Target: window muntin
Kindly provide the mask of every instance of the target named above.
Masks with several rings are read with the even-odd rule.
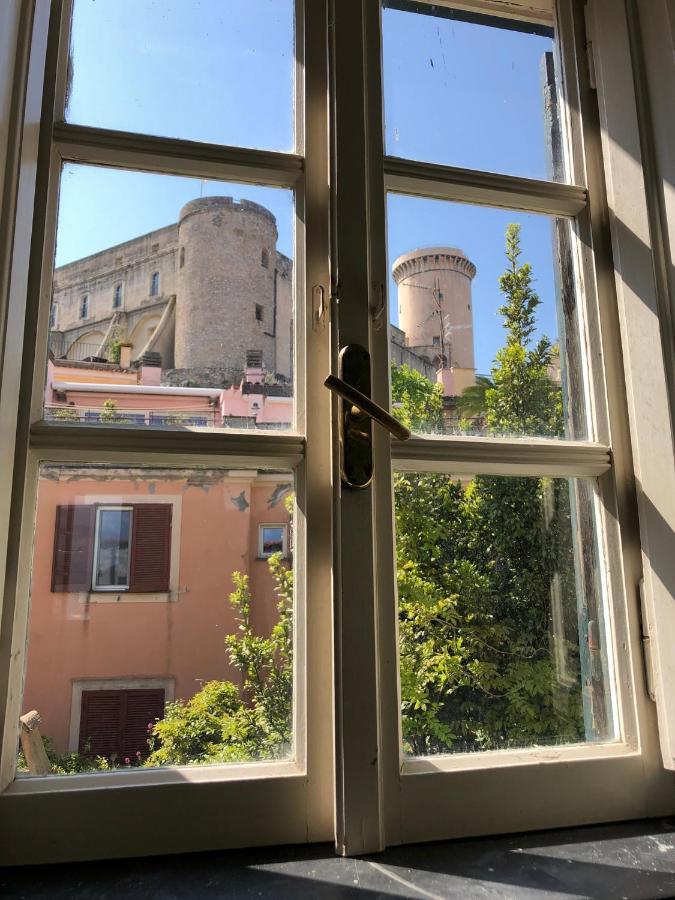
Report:
[[[132,509],[128,507],[98,507],[96,514],[96,530],[94,548],[94,569],[92,590],[128,590],[130,574],[130,555],[132,524]]]
[[[205,4],[195,0],[104,0],[75,0],[71,40],[72,81],[67,100],[66,121],[75,124],[210,143],[284,151],[294,150],[294,5],[292,0],[228,0],[228,4]],[[105,41],[93,39],[95,35],[105,35]]]
[[[489,17],[441,5],[411,3],[406,0],[386,0],[383,12],[383,64],[386,123],[386,152],[391,156],[521,176],[561,181],[565,179],[563,167],[553,165],[550,156],[552,128],[555,151],[560,152],[556,75],[553,62],[554,34],[552,27],[505,18]]]

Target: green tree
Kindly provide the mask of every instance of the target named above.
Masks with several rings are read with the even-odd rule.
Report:
[[[443,423],[443,397],[441,385],[433,383],[420,373],[404,365],[398,366],[393,364],[391,370],[392,395],[396,417],[412,431],[423,432],[441,432]]]
[[[279,553],[267,560],[275,582],[278,618],[269,635],[263,636],[254,633],[250,617],[252,600],[248,576],[237,572],[233,573],[234,590],[228,600],[236,611],[237,632],[225,637],[225,652],[241,679],[239,684],[229,681],[209,681],[189,700],[177,700],[167,705],[164,718],[149,726],[149,741],[152,751],[144,764],[150,766],[242,761],[285,757],[289,753],[292,741],[292,645],[293,573],[284,563]]]

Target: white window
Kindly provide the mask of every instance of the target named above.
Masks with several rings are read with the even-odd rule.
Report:
[[[267,558],[277,553],[281,553],[285,557],[288,551],[288,526],[284,524],[259,525],[259,533],[258,554],[259,558]]]
[[[96,527],[94,547],[94,562],[92,590],[125,590],[129,589],[132,512],[131,507],[98,507],[96,515]]]

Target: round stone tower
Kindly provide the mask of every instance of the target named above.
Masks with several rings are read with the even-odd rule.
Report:
[[[406,333],[406,344],[418,354],[426,357],[440,369],[452,368],[474,372],[473,320],[471,283],[476,273],[476,267],[461,250],[449,247],[431,247],[414,250],[397,258],[393,265],[393,276],[398,287],[399,327]]]
[[[177,369],[205,369],[222,370],[224,378],[238,377],[252,360],[262,360],[262,368],[275,371],[275,269],[277,232],[276,221],[272,213],[258,204],[244,200],[238,202],[229,197],[208,197],[189,202],[181,210],[178,226],[178,278],[175,323],[174,364]]]

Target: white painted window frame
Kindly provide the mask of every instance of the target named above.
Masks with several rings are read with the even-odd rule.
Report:
[[[0,632],[13,653],[0,664],[0,708],[4,711],[0,787],[0,852],[5,863],[32,862],[272,843],[330,840],[333,833],[332,772],[332,682],[325,664],[332,652],[330,487],[326,480],[326,461],[330,455],[330,399],[321,384],[329,367],[327,319],[312,314],[314,287],[329,295],[328,246],[328,197],[326,8],[323,0],[295,0],[296,78],[295,110],[297,153],[282,153],[210,145],[64,125],[63,120],[67,64],[64,38],[72,0],[10,0],[19,53],[1,73],[16,84],[12,117],[18,132],[8,160],[12,167],[8,185],[21,246],[13,261],[9,294],[1,284],[0,302],[7,304],[13,340],[3,358],[3,416],[12,416],[12,428],[1,429],[0,451],[14,480],[0,485],[0,550],[7,550]],[[55,776],[14,780],[17,739],[27,633],[30,562],[38,470],[42,461],[164,466],[208,466],[292,470],[296,487],[294,522],[297,548],[295,565],[294,694],[295,747],[292,761],[150,770],[129,781],[129,773],[101,773],[101,779]],[[296,299],[295,336],[296,415],[291,434],[185,429],[180,432],[78,425],[58,432],[41,420],[59,172],[62,160],[291,188],[296,197],[294,291]],[[112,832],[100,804],[126,805],[123,787],[135,786],[130,828]],[[212,811],[237,807],[237,817],[213,816]],[[77,829],[55,829],[56,820],[77,822]],[[23,811],[36,802],[41,812],[35,819]],[[176,804],[181,808],[180,820],[164,814]],[[306,128],[305,106],[313,111]],[[7,245],[2,237],[0,263]]]
[[[132,542],[134,538],[133,508],[128,505],[121,505],[106,503],[96,506],[92,569],[91,578],[91,592],[106,592],[125,593],[129,591],[131,554]],[[130,515],[129,537],[127,585],[98,585],[96,578],[100,536],[100,518],[103,511],[128,511]]]
[[[264,530],[270,528],[281,529],[282,533],[282,556],[287,558],[288,552],[288,525],[281,523],[263,523],[258,526],[258,559],[269,559],[274,553],[264,553]]]
[[[634,517],[629,497],[634,486],[630,443],[625,427],[624,384],[610,256],[607,252],[606,214],[595,107],[587,70],[582,2],[559,0],[556,25],[567,92],[561,104],[572,184],[558,184],[383,156],[382,147],[380,15],[378,4],[360,3],[360,12],[333,5],[337,73],[351,89],[336,97],[337,171],[343,189],[336,199],[338,284],[342,286],[339,346],[356,341],[371,347],[374,399],[386,408],[390,401],[388,332],[382,325],[388,279],[385,237],[385,190],[559,216],[575,221],[575,267],[583,311],[587,404],[592,427],[589,441],[464,438],[416,438],[399,445],[376,428],[373,500],[343,494],[338,516],[338,551],[359,574],[358,579],[342,570],[341,614],[343,651],[338,647],[338,684],[349,719],[338,720],[338,845],[347,855],[376,851],[387,844],[548,827],[672,812],[672,777],[664,771],[658,748],[656,721],[643,670]],[[608,743],[407,760],[401,756],[400,712],[391,464],[399,470],[458,474],[545,475],[596,479],[595,512],[600,528],[600,572],[609,600],[610,632],[613,636],[616,700],[621,739]],[[443,4],[528,18],[534,4],[441,0]],[[372,527],[377,535],[373,556],[353,548],[353,534]],[[379,666],[359,650],[376,633]],[[542,3],[532,18],[551,22],[551,5]],[[365,76],[353,72],[353,59],[365,59]],[[340,150],[353,156],[348,165],[340,167]],[[369,296],[367,307],[350,295]]]

